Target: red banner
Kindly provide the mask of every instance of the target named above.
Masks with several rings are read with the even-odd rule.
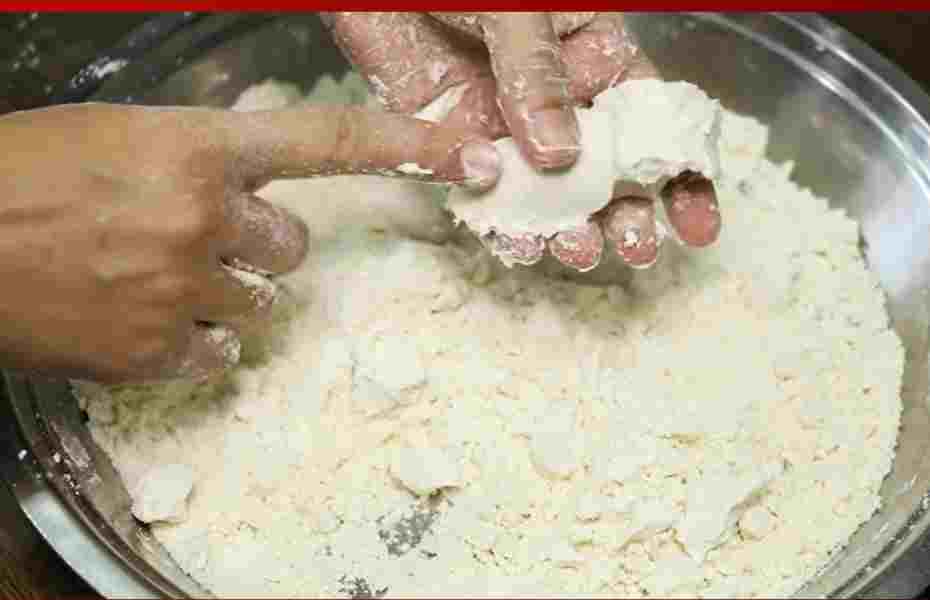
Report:
[[[683,0],[628,0],[621,2],[601,0],[588,0],[582,3],[550,0],[484,0],[429,2],[413,0],[395,0],[390,3],[367,0],[328,2],[321,0],[153,0],[149,1],[91,0],[0,0],[0,11],[53,11],[57,12],[76,11],[214,11],[249,11],[386,10],[454,10],[485,11],[572,10],[677,11],[760,11],[764,10],[807,11],[930,10],[930,0],[886,0],[882,2],[875,0],[782,0],[778,2],[767,2],[760,0],[718,0],[714,2],[699,2]]]

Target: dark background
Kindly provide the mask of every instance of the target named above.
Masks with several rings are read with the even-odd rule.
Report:
[[[0,15],[0,114],[47,105],[51,96],[63,89],[67,81],[82,67],[92,61],[152,15],[147,13],[121,14],[65,14],[9,13]],[[67,595],[89,597],[90,590],[55,556],[23,517],[8,489],[0,484],[0,598],[25,599]],[[827,13],[827,17],[849,30],[901,67],[930,92],[930,13],[887,13]],[[930,599],[930,593],[921,597]]]
[[[151,13],[63,14],[0,14],[0,113],[36,107],[47,103],[49,95],[60,89],[64,82],[120,39],[130,30],[151,17]],[[926,88],[930,90],[930,12],[922,13],[826,13],[827,17],[850,30],[888,58],[897,63]]]

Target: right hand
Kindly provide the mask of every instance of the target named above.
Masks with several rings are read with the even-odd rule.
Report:
[[[511,135],[527,160],[539,169],[562,168],[573,164],[579,153],[578,127],[571,106],[588,104],[599,93],[626,80],[657,76],[654,68],[627,32],[622,13],[325,13],[323,17],[346,56],[369,81],[380,100],[391,111],[412,114],[454,86],[464,85],[466,91],[442,123],[464,132],[469,131],[494,139]],[[655,263],[662,238],[657,229],[653,198],[614,197],[608,206],[579,230],[562,232],[550,239],[527,235],[513,239],[500,235],[484,240],[497,252],[525,265],[540,261],[546,249],[564,264],[586,271],[600,261],[605,241],[629,266],[642,267]],[[721,228],[714,185],[698,174],[684,173],[667,185],[661,196],[671,223],[682,243],[700,248],[715,241]]]
[[[352,173],[397,174],[398,167],[408,162],[433,171],[431,179],[483,188],[494,184],[498,175],[495,148],[476,134],[464,139],[444,128],[408,117],[338,106],[247,113],[195,108],[164,108],[87,104],[13,113],[0,117],[0,140],[7,144],[0,172],[0,365],[51,375],[113,383],[207,376],[238,361],[238,332],[261,322],[272,306],[276,290],[271,280],[255,272],[282,274],[299,266],[307,249],[307,229],[300,220],[252,194],[268,180]]]

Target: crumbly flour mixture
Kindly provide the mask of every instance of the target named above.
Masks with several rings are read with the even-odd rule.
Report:
[[[903,349],[889,326],[881,291],[859,255],[857,224],[790,180],[791,164],[775,165],[763,159],[767,131],[756,122],[724,112],[717,188],[725,225],[718,245],[698,252],[667,244],[655,269],[633,272],[624,284],[595,287],[547,278],[525,268],[506,269],[475,244],[415,242],[376,226],[320,217],[330,198],[357,203],[358,177],[271,185],[263,194],[316,222],[316,246],[305,267],[289,277],[273,334],[244,343],[242,364],[224,380],[203,388],[183,383],[148,388],[83,389],[93,437],[111,455],[142,513],[153,515],[152,531],[185,570],[218,596],[440,596],[779,597],[799,589],[879,506],[878,488],[893,459],[899,420]],[[395,181],[368,179],[364,185],[386,196],[423,188]],[[281,95],[255,94],[271,104]]]

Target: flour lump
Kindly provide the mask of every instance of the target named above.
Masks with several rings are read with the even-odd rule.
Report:
[[[406,488],[416,495],[421,496],[428,496],[443,488],[456,487],[463,485],[461,468],[455,459],[439,448],[405,448],[395,451],[390,469],[393,476]]]
[[[186,503],[194,484],[194,474],[191,468],[183,464],[166,464],[156,465],[144,475],[132,492],[133,503],[131,508],[133,516],[145,523],[163,522],[180,523],[187,517]]]

